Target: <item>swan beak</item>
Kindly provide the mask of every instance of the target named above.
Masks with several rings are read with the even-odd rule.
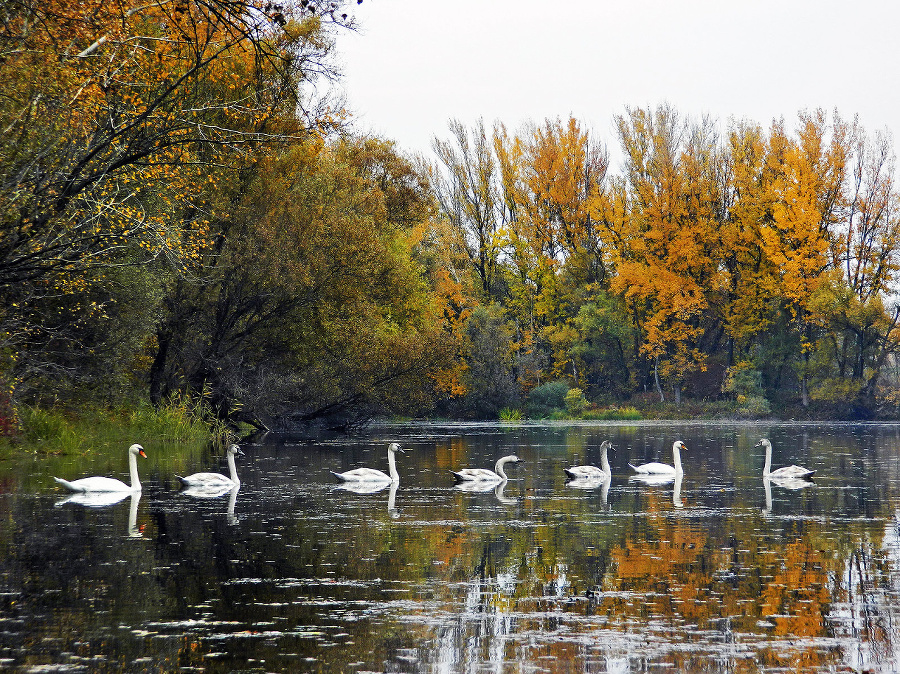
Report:
[[[143,448],[141,448],[138,452],[138,454],[142,457],[146,459],[147,457],[147,456]]]

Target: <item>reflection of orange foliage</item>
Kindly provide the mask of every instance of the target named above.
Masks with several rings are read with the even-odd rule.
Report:
[[[714,584],[712,573],[727,562],[723,554],[715,553],[713,565],[708,558],[707,535],[700,530],[680,522],[655,517],[650,523],[658,525],[654,536],[648,536],[646,532],[628,537],[624,545],[613,549],[610,554],[616,565],[615,577],[616,587],[606,587],[605,590],[626,591],[652,595],[652,601],[641,601],[637,610],[638,614],[679,615],[697,621],[721,614],[720,598],[713,597],[710,588]],[[710,602],[715,602],[714,610],[710,610]]]
[[[814,636],[823,633],[825,608],[830,600],[827,573],[820,556],[810,545],[809,540],[801,539],[786,546],[782,560],[778,560],[779,567],[773,575],[772,581],[763,588],[761,607],[762,615],[775,615],[776,634],[791,634],[797,636]]]
[[[604,601],[606,610],[623,621],[629,617],[675,617],[696,622],[701,625],[727,617],[748,619],[752,624],[763,619],[773,622],[775,635],[821,636],[825,628],[824,613],[831,600],[827,578],[830,565],[820,558],[809,539],[803,538],[786,546],[783,553],[769,556],[749,542],[747,550],[736,544],[711,550],[707,533],[691,523],[656,515],[648,521],[649,529],[628,536],[624,544],[610,551],[616,568],[608,576],[604,591],[633,593],[640,597],[639,601],[619,595]],[[662,503],[651,498],[647,509],[658,510]]]

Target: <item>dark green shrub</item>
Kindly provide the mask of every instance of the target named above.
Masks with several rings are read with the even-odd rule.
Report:
[[[540,385],[536,387],[529,393],[526,408],[527,415],[532,418],[546,418],[557,412],[565,410],[566,406],[566,395],[570,388],[567,382],[561,380]]]

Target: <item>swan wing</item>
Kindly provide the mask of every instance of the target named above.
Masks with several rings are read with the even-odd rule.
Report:
[[[476,468],[474,469],[464,469],[457,471],[451,471],[458,481],[499,481],[503,479],[500,476],[491,470]]]
[[[651,462],[646,464],[642,464],[637,466],[629,463],[629,466],[636,472],[640,474],[668,474],[673,475],[677,472],[674,467],[666,464],[655,462]]]
[[[333,475],[344,481],[368,481],[391,482],[391,477],[379,470],[368,468],[359,468],[341,473],[331,471]]]
[[[606,472],[596,466],[588,465],[582,466],[575,466],[563,469],[567,476],[571,479],[603,479],[608,476]]]
[[[811,476],[817,471],[811,470],[795,465],[790,465],[778,469],[769,473],[769,477],[780,478],[803,478]]]
[[[184,477],[180,476],[176,476],[183,486],[188,487],[196,486],[199,487],[217,487],[222,486],[230,488],[234,485],[233,481],[224,475],[218,473],[206,472],[201,472]]]
[[[134,491],[132,487],[117,479],[99,476],[78,479],[72,482],[53,477],[56,481],[70,491],[75,492],[129,492]]]

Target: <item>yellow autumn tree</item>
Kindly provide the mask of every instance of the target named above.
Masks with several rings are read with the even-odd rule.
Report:
[[[625,151],[627,171],[626,205],[615,213],[618,219],[608,225],[614,234],[617,274],[611,283],[611,289],[622,295],[642,336],[640,350],[652,363],[658,393],[663,397],[662,379],[671,384],[677,401],[686,374],[705,368],[705,354],[701,348],[711,297],[721,292],[723,281],[720,271],[722,202],[719,177],[721,166],[714,129],[708,120],[693,126],[684,123],[672,108],[661,107],[656,110],[633,109],[617,119],[620,140]]]

